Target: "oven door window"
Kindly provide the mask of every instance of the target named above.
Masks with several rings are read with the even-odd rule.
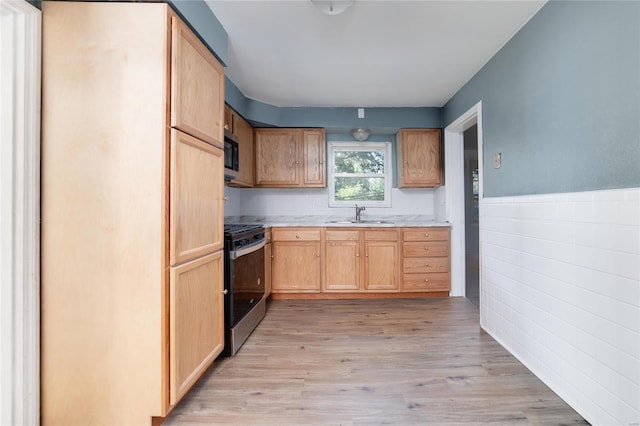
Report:
[[[264,283],[264,248],[261,249],[233,260],[232,292],[233,300],[233,327],[248,312],[259,302],[264,295],[265,290]]]

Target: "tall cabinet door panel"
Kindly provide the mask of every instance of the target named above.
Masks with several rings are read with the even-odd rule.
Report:
[[[233,133],[239,138],[239,169],[237,174],[233,181],[234,185],[249,187],[254,186],[254,140],[253,129],[249,123],[236,114],[233,114]]]
[[[204,141],[223,147],[224,117],[224,72],[222,67],[212,54],[188,28],[185,24],[176,17],[172,17],[171,81],[171,126],[181,130]]]
[[[170,225],[170,264],[174,265],[223,249],[223,199],[224,184],[221,178],[223,171],[223,154],[222,150],[176,130],[171,129],[171,146]]]
[[[255,133],[256,166],[255,185],[288,186],[298,186],[300,181],[299,171],[300,169],[299,164],[300,158],[298,141],[301,135],[301,131],[291,130],[282,130],[262,129]]]
[[[169,380],[171,405],[176,404],[207,368],[222,351],[224,344],[224,320],[220,313],[224,311],[223,300],[223,251],[215,253],[170,269],[169,322],[169,343],[170,375]]]

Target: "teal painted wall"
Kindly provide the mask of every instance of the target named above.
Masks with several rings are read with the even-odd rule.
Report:
[[[640,186],[640,1],[558,1],[552,0],[546,5],[443,107],[443,125],[448,125],[481,99],[483,112],[484,196],[492,196],[568,192]],[[502,152],[502,166],[498,170],[491,167],[491,157],[494,152]]]
[[[365,108],[365,118],[359,119],[357,115],[357,107],[324,108],[320,107],[279,107],[246,98],[242,92],[227,78],[225,82],[225,100],[231,107],[257,127],[266,126],[289,127],[324,127],[328,133],[337,133],[348,134],[351,128],[362,127],[371,129],[372,134],[381,135],[395,134],[400,128],[416,127],[421,128],[441,128],[441,108]]]

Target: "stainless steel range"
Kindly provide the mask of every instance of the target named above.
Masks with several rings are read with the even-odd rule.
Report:
[[[264,226],[257,224],[225,224],[224,228],[225,244],[224,242],[225,257],[225,311],[225,355],[234,355],[266,314],[266,306],[264,280],[264,257],[265,235]]]

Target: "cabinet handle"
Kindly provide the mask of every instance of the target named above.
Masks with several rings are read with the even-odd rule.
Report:
[[[427,283],[429,282],[429,279],[425,279],[424,282]]]
[[[316,257],[320,257],[320,254],[318,253],[317,252]]]
[[[296,239],[300,239],[300,236],[298,235],[296,235]]]
[[[228,289],[225,289],[221,292],[225,295],[229,294],[228,293]]]
[[[431,265],[429,263],[425,263],[425,266],[428,267]]]
[[[429,233],[425,233],[425,237],[429,237]]]
[[[429,249],[429,247],[425,247],[425,250],[428,251]]]

